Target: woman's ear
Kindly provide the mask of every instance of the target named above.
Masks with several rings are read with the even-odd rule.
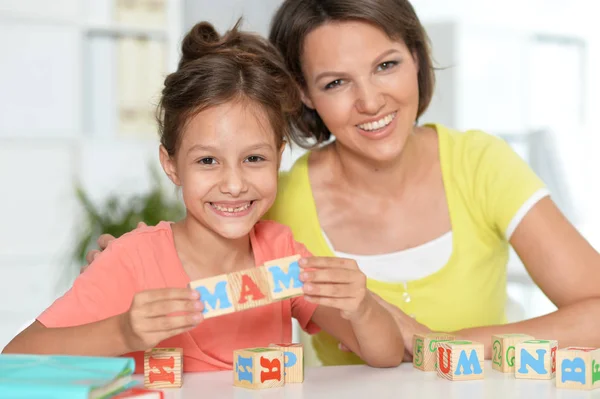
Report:
[[[171,181],[178,186],[182,186],[178,175],[176,166],[175,161],[168,153],[166,149],[163,145],[160,145],[159,152],[159,158],[163,169]]]
[[[300,87],[299,88],[301,100],[303,104],[309,108],[314,110],[315,108],[313,104],[312,100],[309,95],[306,88]]]

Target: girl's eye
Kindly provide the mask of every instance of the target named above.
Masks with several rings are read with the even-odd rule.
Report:
[[[216,163],[216,161],[214,158],[208,157],[206,157],[201,159],[197,162],[203,165],[211,165]]]
[[[343,84],[345,82],[341,79],[337,79],[329,83],[325,86],[325,90],[328,90],[339,86]]]
[[[253,163],[259,162],[264,160],[266,159],[261,156],[255,155],[251,155],[253,156],[249,156],[247,159],[248,162]]]
[[[380,71],[384,71],[392,68],[397,65],[398,65],[398,61],[387,61],[378,65],[377,70]]]

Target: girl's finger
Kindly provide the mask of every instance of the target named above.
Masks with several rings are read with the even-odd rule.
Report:
[[[313,282],[317,283],[321,282],[336,283],[341,284],[339,283],[349,284],[355,282],[362,284],[366,283],[366,280],[363,274],[357,271],[345,269],[336,269],[329,268],[325,269],[315,269],[311,271],[302,271],[300,274],[300,279],[304,282]]]
[[[151,318],[181,313],[189,313],[200,312],[204,309],[204,305],[200,300],[188,299],[182,300],[168,300],[151,302],[144,305],[140,310],[141,313],[144,317]]]
[[[350,284],[343,284],[321,283],[317,283],[312,282],[303,284],[303,291],[305,295],[314,296],[336,298],[355,298],[361,294],[361,293],[357,291],[356,287]]]
[[[163,332],[168,333],[179,330],[193,328],[197,326],[203,319],[202,313],[193,313],[195,314],[190,314],[178,316],[165,316],[148,319],[146,321],[146,327],[143,331],[150,332]]]
[[[343,258],[333,257],[307,257],[299,260],[299,264],[301,268],[333,268],[354,269],[358,269],[356,262],[352,260]]]

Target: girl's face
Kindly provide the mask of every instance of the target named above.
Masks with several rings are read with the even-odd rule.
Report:
[[[188,120],[183,132],[179,147],[174,158],[169,158],[165,149],[161,147],[161,162],[166,172],[174,183],[181,186],[188,217],[196,221],[209,230],[225,238],[234,239],[246,236],[254,226],[272,205],[276,196],[278,172],[282,147],[278,148],[273,130],[265,112],[258,105],[245,101],[235,101],[204,110]]]
[[[366,22],[350,21],[324,24],[306,36],[301,62],[306,85],[303,98],[307,106],[316,110],[327,127],[336,138],[337,143],[350,151],[377,162],[386,162],[397,158],[404,147],[408,136],[412,131],[417,114],[419,97],[418,78],[418,63],[403,41],[393,41],[379,28]]]

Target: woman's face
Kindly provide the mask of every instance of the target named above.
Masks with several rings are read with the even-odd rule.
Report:
[[[306,36],[301,62],[306,84],[304,92],[304,101],[307,106],[316,110],[330,131],[336,138],[338,144],[350,151],[377,162],[393,161],[400,155],[416,119],[419,99],[418,76],[418,62],[403,41],[392,40],[379,28],[366,22],[349,21],[324,24]]]

